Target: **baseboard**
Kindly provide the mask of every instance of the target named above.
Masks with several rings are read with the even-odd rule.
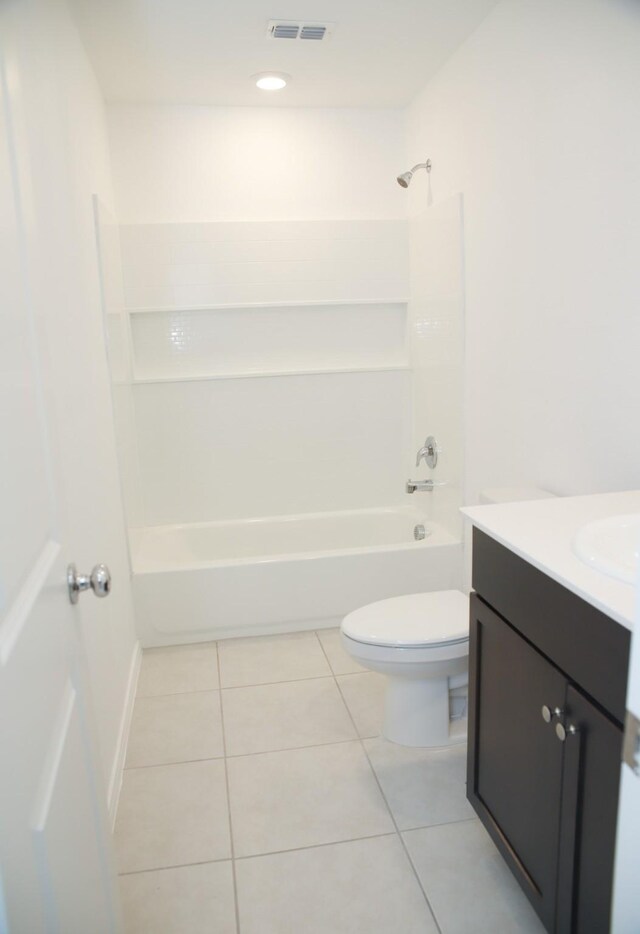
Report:
[[[125,698],[119,728],[117,748],[111,772],[108,791],[108,807],[110,824],[113,831],[116,818],[128,741],[142,655],[140,642],[136,641],[131,658]]]

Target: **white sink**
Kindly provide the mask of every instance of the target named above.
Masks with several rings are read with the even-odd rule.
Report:
[[[611,577],[629,584],[635,584],[638,579],[640,564],[640,513],[614,516],[586,524],[576,533],[572,545],[575,554],[589,566]]]

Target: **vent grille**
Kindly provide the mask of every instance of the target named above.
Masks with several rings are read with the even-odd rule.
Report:
[[[327,39],[333,32],[335,24],[331,23],[318,23],[287,21],[269,21],[267,29],[267,39],[283,39],[301,41],[322,41]]]
[[[271,31],[272,38],[277,39],[297,39],[299,34],[299,26],[296,24],[275,24]]]
[[[310,26],[303,26],[300,31],[300,39],[305,40],[314,40],[318,41],[324,39],[327,31],[327,26],[316,25],[314,26],[308,25]]]

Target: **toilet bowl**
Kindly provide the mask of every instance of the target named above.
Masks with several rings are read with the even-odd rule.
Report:
[[[387,675],[383,732],[386,738],[398,744],[410,746],[442,746],[466,740],[466,730],[451,730],[450,709],[450,691],[462,688],[467,682],[469,634],[469,608],[468,597],[456,590],[398,596],[364,606],[347,615],[341,624],[341,639],[345,649],[362,667]]]

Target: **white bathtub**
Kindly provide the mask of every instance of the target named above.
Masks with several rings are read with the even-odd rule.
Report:
[[[130,535],[133,569],[133,587],[141,640],[147,646],[336,626],[345,614],[368,602],[404,593],[460,587],[462,568],[462,543],[411,506],[383,509],[132,529]],[[430,534],[422,541],[414,541],[413,529],[422,523]]]

